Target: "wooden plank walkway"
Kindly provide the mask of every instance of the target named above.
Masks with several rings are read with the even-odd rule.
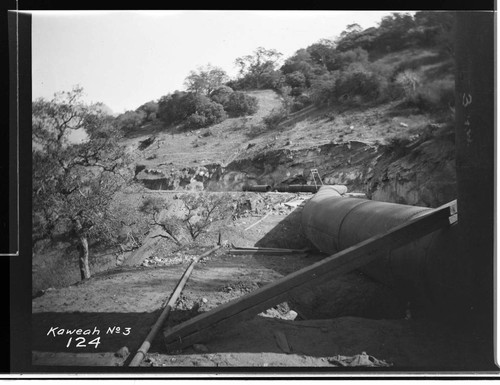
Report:
[[[370,238],[351,247],[341,251],[314,264],[293,273],[275,282],[193,318],[166,331],[164,335],[164,340],[168,351],[177,350],[208,339],[213,332],[221,330],[240,321],[246,320],[286,300],[290,291],[312,282],[341,275],[361,267],[392,250],[418,239],[439,229],[447,227],[456,220],[456,201],[453,201],[424,215],[398,226],[387,232]]]

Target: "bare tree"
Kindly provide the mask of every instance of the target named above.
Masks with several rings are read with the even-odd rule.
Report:
[[[183,219],[183,223],[194,241],[200,234],[207,232],[209,228],[213,223],[230,217],[231,213],[231,208],[230,204],[231,200],[228,194],[193,194],[185,195],[181,197],[184,207],[187,211]]]
[[[140,208],[143,213],[148,214],[151,218],[150,226],[159,226],[167,235],[158,234],[154,237],[164,237],[170,239],[176,243],[177,245],[181,245],[181,243],[177,237],[178,228],[180,227],[179,223],[179,219],[171,217],[162,216],[162,212],[168,210],[169,207],[165,201],[165,200],[159,197],[149,197],[144,200]]]

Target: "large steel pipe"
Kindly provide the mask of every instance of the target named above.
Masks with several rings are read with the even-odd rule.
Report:
[[[317,192],[319,188],[318,186],[310,185],[278,185],[274,187],[274,191],[281,192],[288,192],[292,193],[299,192],[308,192],[315,193]]]
[[[448,229],[437,231],[405,246],[395,249],[388,245],[385,255],[361,270],[369,276],[396,289],[406,299],[422,308],[428,308],[445,310],[456,305],[458,286],[455,277],[456,268],[455,264],[457,233],[455,224]],[[323,186],[314,197],[307,202],[302,211],[302,228],[307,238],[321,251],[332,254],[356,244],[373,236],[387,231],[394,227],[424,214],[433,209],[354,198],[344,198],[330,186]]]
[[[279,185],[275,187],[274,186],[274,190],[280,192],[289,192],[293,193],[298,192],[308,192],[315,193],[323,186],[307,185]],[[347,187],[344,185],[329,185],[329,187],[333,189],[342,195],[347,193]]]
[[[267,185],[245,185],[242,187],[243,191],[260,192],[270,192],[271,190],[271,186]]]

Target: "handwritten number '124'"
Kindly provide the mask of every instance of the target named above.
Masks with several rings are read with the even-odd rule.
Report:
[[[84,348],[88,346],[85,344],[86,340],[84,337],[77,337],[75,340],[77,349],[78,348]],[[100,337],[98,337],[88,342],[88,345],[95,345],[94,348],[97,348],[100,343]],[[70,337],[66,346],[67,348],[71,345],[72,339],[72,337]]]

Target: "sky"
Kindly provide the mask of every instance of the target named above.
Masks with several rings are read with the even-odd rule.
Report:
[[[348,24],[357,23],[364,29],[376,25],[390,11],[146,11],[71,11],[32,11],[32,63],[33,99],[40,97],[51,99],[55,92],[71,90],[75,85],[83,86],[86,102],[102,102],[112,109],[114,113],[121,113],[127,110],[134,110],[144,103],[175,91],[184,89],[184,81],[191,71],[208,64],[220,67],[233,77],[238,74],[233,62],[237,57],[252,54],[257,47],[279,50],[285,58],[323,38],[336,38]]]

